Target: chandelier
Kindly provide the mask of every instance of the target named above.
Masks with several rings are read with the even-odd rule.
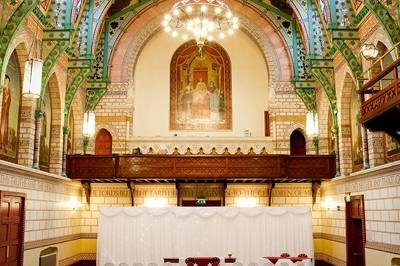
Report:
[[[203,46],[206,41],[212,41],[217,38],[222,39],[229,35],[232,35],[239,27],[239,19],[233,15],[228,5],[222,0],[181,0],[176,2],[169,12],[164,17],[162,24],[165,32],[169,33],[176,38],[180,38],[185,41],[189,39],[195,39],[200,52]]]

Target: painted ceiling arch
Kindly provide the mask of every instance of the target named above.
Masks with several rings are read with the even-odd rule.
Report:
[[[159,16],[167,11],[169,6],[168,0],[154,7],[146,13],[146,16],[139,16],[126,28],[116,44],[110,56],[110,70],[109,75],[111,82],[115,83],[129,82],[132,78],[134,67],[139,54],[142,48],[155,32],[159,31],[160,25]],[[290,82],[293,76],[292,69],[292,60],[290,52],[279,34],[268,21],[259,16],[258,19],[251,19],[258,15],[251,8],[245,9],[249,13],[237,12],[240,8],[244,9],[241,4],[236,2],[238,5],[233,4],[229,5],[240,18],[242,27],[247,34],[255,41],[262,51],[270,71],[269,75],[272,82]]]

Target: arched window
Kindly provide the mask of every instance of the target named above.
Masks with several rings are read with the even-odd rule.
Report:
[[[306,153],[306,143],[304,135],[298,129],[293,131],[290,137],[290,154],[293,155],[305,155]]]
[[[112,136],[109,131],[103,128],[102,130],[101,128],[97,134],[95,142],[95,155],[111,155],[112,153]]]
[[[6,70],[6,74],[4,82],[2,85],[2,94],[0,106],[1,107],[0,116],[0,159],[16,162],[17,160],[19,129],[20,108],[21,96],[21,80],[20,69],[16,52],[14,50],[9,60]]]

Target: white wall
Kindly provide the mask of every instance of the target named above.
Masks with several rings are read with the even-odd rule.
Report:
[[[208,132],[174,131],[169,130],[170,61],[175,51],[183,42],[160,30],[145,46],[139,56],[134,75],[134,102],[135,106],[134,117],[134,137],[173,136],[176,132],[179,136],[216,136],[220,137],[235,136],[241,137],[246,129],[250,130],[253,136],[264,136],[264,110],[267,110],[268,102],[268,72],[265,60],[261,51],[253,40],[243,32],[239,31],[233,36],[219,42],[227,52],[231,60],[232,68],[232,102],[233,130],[229,131]]]

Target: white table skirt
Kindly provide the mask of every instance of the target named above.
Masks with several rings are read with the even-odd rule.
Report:
[[[225,257],[229,254],[236,258],[238,265],[246,266],[265,256],[271,256],[283,253],[296,254],[304,253],[311,257],[313,256],[313,243],[311,209],[307,207],[262,207],[250,208],[228,207],[202,207],[149,208],[135,207],[123,208],[101,207],[100,210],[97,247],[97,266],[104,266],[108,263],[118,266],[123,262],[130,266],[136,263],[145,266],[162,266],[164,257]]]

